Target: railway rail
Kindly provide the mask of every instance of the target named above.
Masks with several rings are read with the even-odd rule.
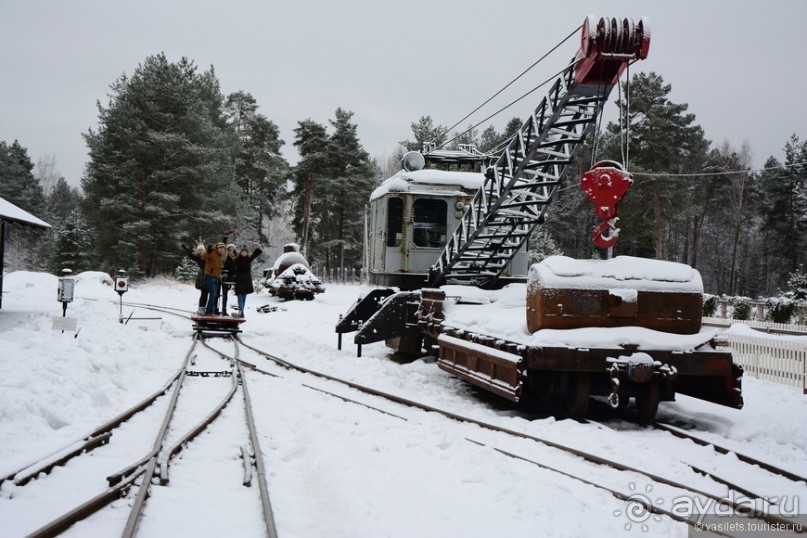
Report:
[[[178,454],[214,423],[233,399],[240,399],[243,403],[245,442],[240,450],[243,463],[243,486],[250,486],[256,483],[260,498],[261,518],[265,526],[264,535],[273,538],[277,536],[275,523],[265,477],[266,473],[245,372],[237,356],[237,346],[234,359],[223,362],[219,360],[221,353],[207,346],[202,336],[196,334],[180,368],[162,388],[144,400],[90,433],[86,438],[2,478],[2,482],[11,482],[15,489],[25,487],[73,459],[82,457],[99,448],[113,443],[113,433],[122,425],[151,406],[170,391],[170,395],[160,427],[145,455],[118,471],[107,476],[108,487],[88,500],[32,531],[28,537],[46,537],[58,535],[77,523],[90,517],[123,496],[128,496],[132,500],[129,514],[121,535],[125,537],[135,536],[140,526],[147,503],[155,484],[166,486],[170,480],[169,469]],[[230,387],[217,387],[222,399],[213,405],[200,420],[193,408],[200,406],[187,403],[181,393],[194,391],[193,384],[208,383],[205,378],[228,378]],[[196,351],[200,341],[219,364],[207,371],[201,364],[209,365],[211,360],[200,360]]]
[[[682,462],[692,470],[685,481],[650,472],[623,460],[604,456],[596,451],[573,446],[542,436],[502,426],[353,382],[296,364],[247,343],[239,336],[232,337],[234,352],[229,354],[205,345],[229,365],[229,370],[204,371],[193,368],[193,348],[202,338],[197,334],[181,368],[162,388],[132,408],[92,432],[84,439],[36,463],[0,479],[0,483],[11,480],[18,487],[24,487],[34,479],[75,457],[107,444],[115,429],[162,396],[174,385],[171,408],[183,382],[194,373],[203,377],[220,375],[232,379],[232,388],[219,406],[178,441],[166,444],[164,437],[170,420],[167,414],[153,447],[144,457],[109,477],[109,487],[106,491],[34,532],[29,536],[55,536],[77,521],[85,518],[135,487],[139,487],[123,536],[135,536],[152,482],[167,484],[170,459],[217,417],[240,385],[247,411],[251,452],[243,457],[254,456],[254,470],[245,470],[245,476],[257,475],[267,536],[275,536],[276,532],[257,433],[251,413],[245,371],[276,377],[280,375],[239,357],[241,348],[251,351],[255,355],[299,376],[296,381],[299,385],[404,421],[413,421],[413,415],[400,411],[400,407],[435,413],[450,420],[479,427],[465,437],[471,444],[487,447],[495,454],[528,463],[606,491],[618,499],[658,516],[666,516],[695,528],[696,520],[654,504],[642,496],[613,485],[627,474],[635,481],[643,480],[659,489],[672,490],[706,500],[704,504],[725,506],[735,513],[774,525],[791,524],[792,520],[771,511],[776,508],[771,496],[753,490],[745,483],[727,479],[705,465]],[[807,476],[756,458],[673,425],[656,422],[651,428],[660,435],[669,435],[669,441],[711,447],[715,458],[737,459],[746,466],[743,478],[755,474],[774,475],[800,488],[807,482]],[[596,480],[580,472],[580,459],[591,465],[618,473],[605,480]],[[136,304],[141,307],[185,316],[174,309],[164,309],[154,305]],[[516,450],[511,447],[513,438],[529,443]],[[560,453],[566,465],[554,465],[546,461],[558,459]],[[580,426],[595,429],[608,427],[594,422]],[[312,376],[321,380],[325,386],[317,386],[309,381]],[[366,396],[344,395],[346,388]],[[282,376],[284,380],[295,381],[289,374]],[[478,435],[483,430],[489,435]]]
[[[449,419],[478,426],[487,430],[531,441],[584,460],[589,463],[645,477],[650,483],[669,487],[699,498],[706,499],[701,505],[724,506],[738,514],[774,525],[793,525],[793,520],[768,510],[772,496],[753,492],[739,483],[719,476],[716,472],[685,463],[691,468],[694,475],[708,475],[715,483],[725,487],[725,491],[719,493],[656,474],[619,460],[601,456],[591,451],[567,445],[553,440],[504,427],[362,385],[297,365],[242,342],[244,346],[281,366],[343,385],[367,394],[408,407],[439,414]],[[629,492],[625,492],[591,480],[579,474],[547,465],[531,457],[524,456],[475,439],[466,438],[477,445],[488,446],[498,453],[527,462],[607,491],[620,500],[639,503],[650,513],[664,515],[697,529],[698,520],[661,508]],[[702,446],[712,446],[715,453],[722,456],[735,457],[749,466],[755,466],[793,482],[807,482],[807,477],[701,438],[674,426],[656,422],[652,428],[668,433],[674,438],[687,440]],[[376,406],[363,404],[376,410]],[[730,492],[740,493],[740,498]],[[716,531],[717,535],[728,535]]]

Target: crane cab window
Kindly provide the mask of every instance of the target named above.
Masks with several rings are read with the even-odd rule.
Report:
[[[415,201],[413,207],[413,241],[416,246],[421,247],[442,248],[446,241],[447,215],[447,204],[445,200],[439,199],[434,199],[422,198]]]
[[[400,198],[389,198],[387,202],[387,230],[386,245],[392,247],[396,247],[401,245],[402,239],[403,209],[403,200]]]

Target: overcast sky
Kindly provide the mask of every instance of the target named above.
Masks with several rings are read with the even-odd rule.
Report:
[[[294,164],[293,130],[299,121],[310,118],[327,126],[338,106],[353,112],[361,143],[373,158],[392,155],[399,141],[412,138],[410,123],[427,114],[438,124],[450,127],[573,31],[588,15],[650,17],[652,35],[649,58],[631,67],[635,71],[654,71],[672,86],[671,101],[687,104],[710,140],[717,144],[727,141],[738,149],[746,141],[752,146],[754,166],[760,167],[769,155],[784,160],[782,148],[792,134],[807,138],[807,75],[803,66],[807,42],[807,2],[800,0],[553,1],[541,0],[411,0],[392,2],[381,0],[226,0],[142,0],[125,2],[109,0],[0,0],[0,141],[19,140],[35,164],[39,158],[55,155],[57,170],[73,185],[78,185],[88,156],[82,134],[97,126],[97,99],[106,105],[110,86],[122,73],[131,74],[148,56],[164,52],[172,63],[186,55],[203,70],[213,65],[224,94],[242,90],[255,96],[262,114],[279,126],[286,157]],[[560,70],[576,53],[580,40],[576,35],[509,93],[461,125],[475,122]],[[492,121],[499,132],[514,115],[524,119],[545,94],[541,91]]]

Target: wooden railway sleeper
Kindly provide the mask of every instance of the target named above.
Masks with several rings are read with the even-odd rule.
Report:
[[[243,486],[251,487],[253,475],[253,470],[255,463],[254,456],[248,447],[242,445],[240,448],[240,458],[242,459],[244,470]]]
[[[233,373],[229,371],[188,371],[187,375],[191,377],[230,377]]]

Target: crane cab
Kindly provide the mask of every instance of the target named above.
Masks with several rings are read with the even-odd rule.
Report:
[[[403,169],[388,179],[371,194],[370,201],[367,260],[370,283],[381,286],[394,287],[407,290],[418,289],[424,285],[431,267],[438,259],[449,237],[460,222],[466,208],[484,182],[483,170],[488,162],[488,155],[479,152],[472,146],[460,146],[459,150],[434,150],[427,152],[408,152],[403,159]],[[525,275],[527,271],[527,257],[525,252],[517,257],[505,277],[512,274]]]

